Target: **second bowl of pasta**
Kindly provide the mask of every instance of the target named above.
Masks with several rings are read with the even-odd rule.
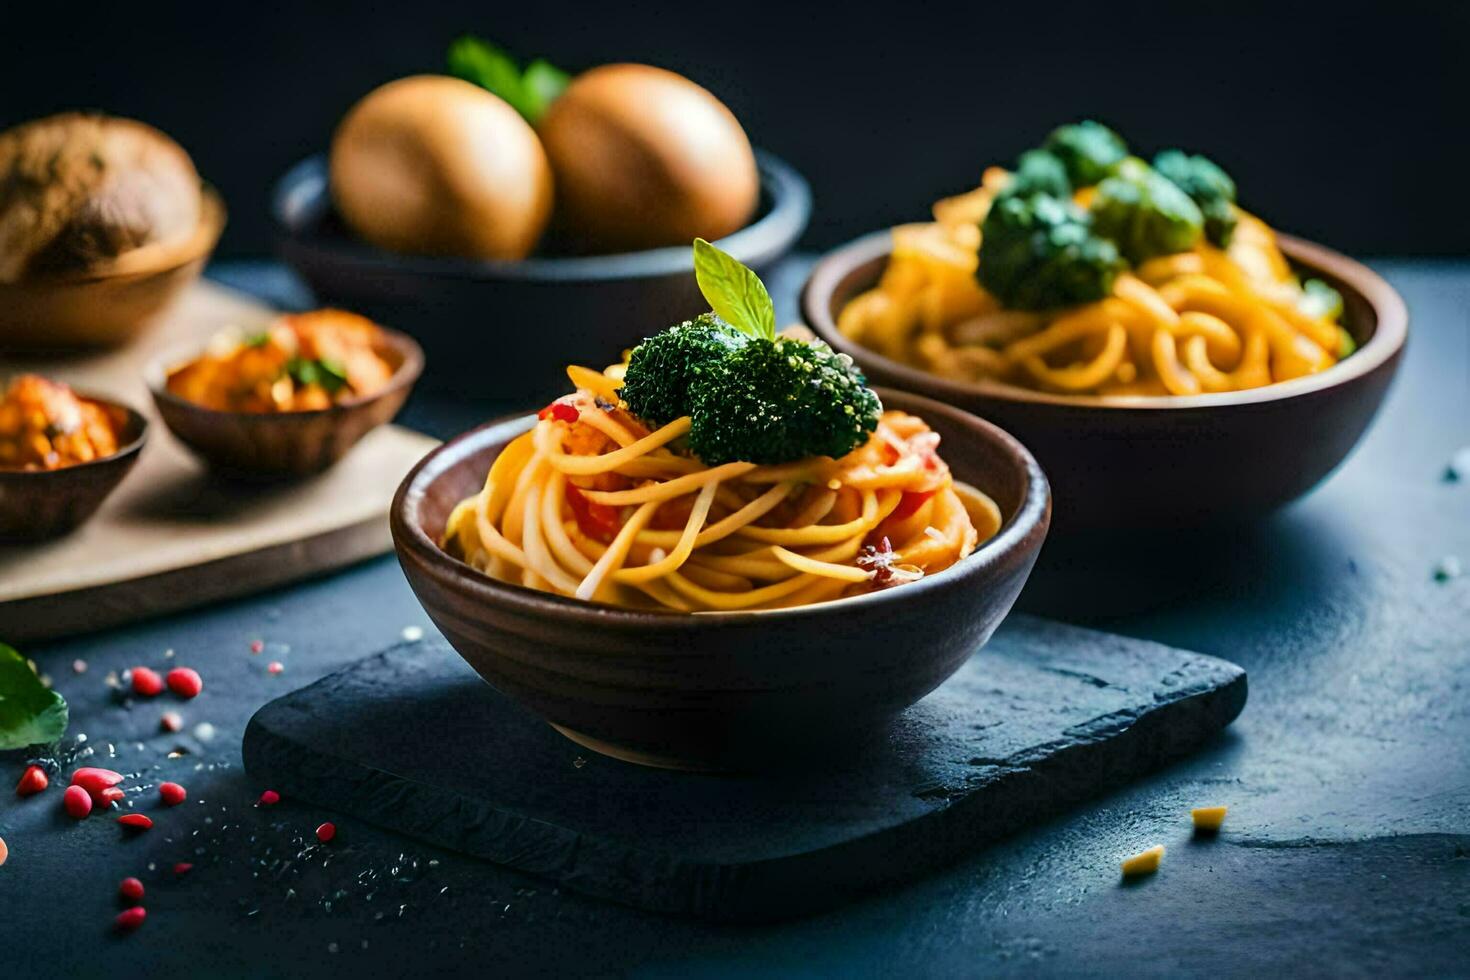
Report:
[[[1116,135],[1094,123],[1059,128],[1042,148],[1023,154],[1012,170],[992,167],[976,190],[936,203],[933,221],[869,235],[826,255],[815,267],[801,296],[804,317],[815,332],[881,383],[913,390],[973,411],[1010,431],[1034,451],[1054,484],[1058,527],[1066,529],[1194,526],[1260,515],[1307,492],[1349,454],[1382,400],[1407,338],[1407,312],[1396,292],[1370,269],[1329,249],[1281,234],[1235,204],[1234,183],[1207,159],[1174,151],[1159,153],[1152,166],[1129,154]]]

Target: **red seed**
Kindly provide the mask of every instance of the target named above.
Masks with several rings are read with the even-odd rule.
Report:
[[[253,654],[258,654],[264,651],[264,642],[258,639],[251,642],[250,647],[250,652]]]
[[[155,696],[164,690],[164,682],[156,671],[142,666],[131,669],[131,681],[134,692],[141,696],[150,697]]]
[[[153,821],[146,815],[139,813],[129,813],[117,818],[117,822],[121,825],[130,830],[143,831],[150,829],[153,825]]]
[[[186,790],[182,785],[172,782],[165,782],[159,785],[160,795],[164,803],[170,806],[174,806],[184,802],[187,796]]]
[[[316,836],[321,843],[328,843],[336,836],[336,828],[334,824],[330,822],[325,822],[316,829]]]
[[[3,866],[8,858],[8,848],[3,838],[0,838],[0,866]]]
[[[78,769],[72,774],[71,785],[83,788],[97,802],[103,802],[102,797],[103,791],[116,785],[124,779],[121,774],[112,770],[93,767],[83,767]]]
[[[117,915],[114,920],[117,930],[123,932],[130,932],[140,927],[146,918],[146,909],[140,905],[127,909]]]
[[[177,696],[190,699],[197,696],[202,690],[203,683],[199,673],[191,668],[173,668],[167,673],[166,680],[168,688]]]
[[[163,731],[175,733],[181,731],[183,726],[183,718],[178,712],[168,711],[162,714],[160,722],[160,727]]]
[[[41,767],[32,764],[26,769],[16,787],[16,795],[22,797],[27,797],[45,790],[49,784],[49,777]]]
[[[278,792],[268,789],[262,793],[259,799],[260,804],[268,806],[272,806],[279,802],[280,796]]]
[[[109,787],[102,790],[95,799],[98,804],[104,806],[110,806],[115,803],[121,802],[126,797],[124,791],[115,787]]]
[[[193,867],[193,863],[183,862],[179,862],[173,865],[173,874],[177,877],[181,877],[189,872]]]
[[[93,801],[87,790],[80,786],[69,786],[63,796],[63,806],[67,814],[75,819],[83,819],[91,812]]]
[[[278,661],[272,661],[267,668],[268,672],[272,674],[280,674],[284,668],[282,663]]]
[[[137,877],[129,877],[122,880],[119,886],[119,898],[125,902],[134,903],[141,901],[144,896],[145,890],[142,882]]]

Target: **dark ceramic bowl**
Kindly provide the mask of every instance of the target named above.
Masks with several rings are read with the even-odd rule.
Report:
[[[991,493],[1006,518],[1000,533],[964,561],[931,577],[889,590],[807,607],[764,612],[686,613],[631,610],[570,599],[496,581],[445,553],[438,544],[453,505],[481,488],[490,463],[509,441],[535,424],[532,414],[491,422],[432,451],[402,482],[391,508],[391,527],[400,562],[423,607],[458,652],[496,689],[522,702],[574,740],[596,751],[643,764],[692,769],[763,768],[826,744],[881,730],[888,720],[938,686],[983,644],[1008,612],[1031,570],[1049,525],[1048,481],[1025,448],[1000,429],[955,409],[907,393],[883,392],[885,404],[921,415],[943,436],[942,451],[958,477]]]
[[[1407,311],[1400,296],[1372,270],[1322,246],[1280,235],[1280,247],[1295,267],[1334,286],[1344,295],[1345,324],[1360,346],[1355,353],[1323,373],[1250,390],[1188,397],[1110,397],[1050,394],[995,382],[956,383],[888,358],[841,336],[835,318],[850,299],[876,284],[892,252],[889,232],[866,236],[823,257],[802,290],[802,314],[813,330],[834,347],[851,355],[874,382],[914,391],[973,412],[1012,433],[1037,455],[1053,485],[1057,530],[1187,527],[1255,518],[1308,492],[1349,454],[1379,407],[1402,353],[1407,334]]]
[[[71,531],[90,518],[134,466],[146,441],[148,425],[144,416],[129,407],[79,392],[79,397],[105,405],[127,417],[119,437],[120,448],[113,454],[88,462],[53,470],[33,471],[0,468],[0,542],[33,542],[57,537]]]
[[[569,362],[598,364],[653,332],[709,309],[695,284],[690,244],[631,253],[596,256],[536,256],[517,262],[403,255],[380,250],[353,237],[330,206],[325,158],[318,154],[291,168],[275,188],[273,210],[282,231],[280,250],[286,261],[304,277],[320,301],[339,305],[406,330],[422,343],[433,365],[425,383],[494,400],[558,394],[565,386],[564,366]],[[807,184],[794,170],[769,154],[757,152],[762,196],[755,221],[716,244],[756,271],[764,271],[789,251],[808,224],[812,202]]]
[[[395,369],[388,386],[369,396],[351,399],[327,409],[273,413],[220,411],[196,404],[167,391],[167,373],[199,354],[198,346],[172,351],[154,359],[145,369],[145,378],[160,415],[172,434],[221,474],[249,478],[285,478],[305,476],[320,472],[337,462],[369,431],[393,419],[403,406],[423,368],[424,354],[412,338],[396,331],[383,329],[381,353]]]

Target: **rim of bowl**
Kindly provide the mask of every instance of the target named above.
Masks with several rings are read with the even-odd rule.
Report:
[[[841,335],[831,311],[831,298],[837,288],[857,267],[892,254],[891,229],[866,234],[824,255],[813,268],[800,294],[800,307],[807,324],[823,339],[861,364],[867,361],[912,389],[958,400],[978,396],[998,400],[1106,410],[1222,408],[1255,404],[1298,396],[1325,389],[1371,373],[1402,350],[1408,334],[1408,310],[1401,296],[1383,278],[1362,263],[1319,244],[1278,232],[1278,243],[1289,260],[1349,287],[1374,311],[1377,322],[1372,336],[1348,357],[1319,373],[1245,390],[1187,396],[1164,395],[1073,395],[1043,392],[994,381],[957,382],[892,359]]]
[[[883,401],[924,417],[942,415],[969,430],[974,438],[996,442],[1018,465],[1027,485],[1019,506],[995,535],[959,562],[938,573],[898,587],[796,607],[767,610],[736,610],[689,613],[675,610],[641,610],[576,599],[495,580],[445,552],[425,531],[417,518],[418,504],[409,497],[423,495],[420,486],[436,479],[449,466],[444,457],[466,441],[486,431],[535,420],[535,414],[515,413],[494,419],[442,443],[418,462],[399,484],[389,512],[396,548],[408,549],[436,575],[456,580],[461,590],[472,592],[492,603],[509,604],[529,613],[562,615],[598,628],[620,627],[672,631],[688,629],[691,623],[706,623],[712,628],[746,625],[759,618],[787,619],[826,615],[837,609],[878,606],[917,598],[934,589],[952,587],[1019,548],[1035,535],[1044,536],[1050,522],[1051,493],[1048,480],[1037,461],[1019,441],[997,426],[962,409],[910,392],[877,388]]]
[[[0,479],[12,480],[17,479],[39,480],[107,464],[131,455],[137,455],[146,443],[149,429],[149,420],[143,413],[126,404],[79,390],[72,390],[78,398],[121,410],[126,413],[129,427],[136,427],[136,436],[112,453],[95,459],[49,470],[34,470],[0,467]]]
[[[202,355],[210,342],[188,341],[166,349],[149,360],[144,369],[144,379],[154,399],[199,413],[222,417],[271,420],[313,418],[341,412],[373,402],[416,383],[425,365],[425,358],[421,346],[408,334],[387,327],[377,326],[383,336],[402,353],[403,359],[384,388],[366,395],[356,395],[326,408],[283,412],[252,412],[216,409],[193,402],[168,390],[166,383],[171,366],[182,366]]]
[[[291,166],[276,184],[272,194],[271,213],[287,240],[301,247],[346,257],[365,267],[391,268],[428,276],[480,280],[512,280],[555,283],[659,277],[691,272],[693,265],[691,248],[683,245],[604,255],[526,258],[522,260],[479,260],[450,256],[426,256],[389,252],[348,236],[328,238],[314,232],[326,205],[317,204],[327,195],[327,162],[325,153],[317,153]],[[762,194],[770,197],[770,210],[739,230],[714,242],[735,257],[749,257],[790,245],[807,228],[813,201],[808,183],[795,169],[767,151],[754,149]]]

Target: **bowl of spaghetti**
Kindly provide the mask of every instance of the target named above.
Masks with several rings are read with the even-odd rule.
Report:
[[[955,408],[902,392],[868,389],[844,357],[798,337],[739,337],[711,320],[683,324],[646,341],[608,369],[568,368],[575,390],[537,412],[493,421],[434,450],[405,478],[391,509],[391,527],[400,560],[417,597],[453,646],[494,687],[528,705],[573,740],[602,753],[645,764],[701,769],[759,766],[832,737],[872,731],[940,684],[986,641],[1019,594],[1046,534],[1050,510],[1047,481],[1027,450],[1000,429]],[[670,351],[688,362],[708,356],[684,381],[652,391],[641,385],[677,374]],[[801,406],[776,395],[781,377],[798,377],[816,401]],[[749,391],[769,400],[763,413],[732,407]],[[696,388],[692,410],[672,403]]]
[[[865,236],[819,260],[802,293],[803,316],[818,335],[856,360],[872,378],[963,407],[1006,428],[1036,453],[1053,483],[1058,527],[1070,530],[1192,526],[1259,516],[1306,493],[1346,458],[1371,420],[1393,376],[1407,336],[1407,311],[1397,293],[1368,267],[1316,244],[1280,234],[1234,203],[1234,183],[1208,161],[1172,150],[1160,153],[1152,166],[1126,154],[1119,139],[1095,123],[1060,128],[1043,148],[1024,154],[1012,170],[990,167],[978,189],[935,204],[935,220]]]

